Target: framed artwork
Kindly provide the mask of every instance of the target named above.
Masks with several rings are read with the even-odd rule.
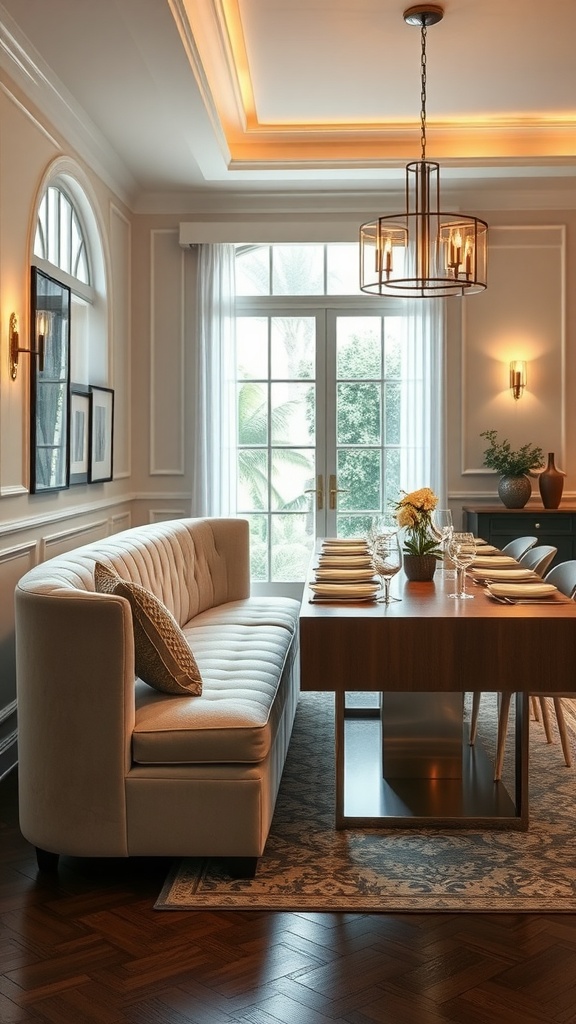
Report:
[[[91,394],[89,386],[72,383],[70,397],[69,459],[69,479],[70,485],[88,482],[89,464],[89,437]]]
[[[114,393],[112,389],[90,386],[89,450],[89,483],[108,481],[113,478],[113,429]]]
[[[70,289],[33,266],[31,276],[30,359],[31,402],[30,459],[30,493],[40,493],[67,488],[69,483],[69,385],[70,347],[69,336],[70,314]]]

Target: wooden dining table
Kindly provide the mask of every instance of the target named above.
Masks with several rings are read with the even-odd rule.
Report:
[[[392,581],[392,593],[402,599],[387,605],[373,601],[317,601],[311,589],[318,552],[314,553],[302,599],[299,628],[302,691],[332,692],[335,696],[335,827],[399,828],[433,826],[464,828],[477,827],[526,829],[529,824],[528,787],[529,759],[528,695],[531,691],[576,693],[576,603],[558,592],[545,600],[513,605],[494,601],[484,586],[466,581],[473,600],[451,598],[455,581],[438,569],[431,583],[410,582],[401,571]],[[494,761],[487,744],[469,745],[464,696],[474,691],[516,694],[514,758],[510,781],[494,782]]]

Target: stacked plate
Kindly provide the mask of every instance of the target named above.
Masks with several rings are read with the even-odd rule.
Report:
[[[359,539],[346,539],[330,538],[323,541],[315,572],[315,580],[310,585],[315,601],[373,601],[378,592],[380,585],[375,576],[366,541]]]

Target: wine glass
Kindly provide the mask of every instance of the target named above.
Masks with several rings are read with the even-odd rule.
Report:
[[[446,569],[445,564],[449,536],[453,530],[453,524],[452,513],[450,509],[436,509],[432,515],[432,527],[434,532],[438,537],[441,543],[443,558],[442,571],[451,574],[445,578],[452,578],[452,570]]]
[[[390,596],[390,584],[392,577],[400,571],[402,564],[402,557],[398,523],[393,517],[380,517],[377,526],[370,548],[372,560],[376,573],[380,576],[384,593],[382,597],[378,599],[379,603],[389,604],[393,601],[401,600]]]
[[[475,560],[476,550],[473,532],[451,532],[448,539],[448,553],[456,565],[456,592],[448,595],[450,598],[473,599],[473,595],[466,592],[466,583],[465,570]]]
[[[381,534],[389,532],[393,529],[398,530],[399,528],[396,521],[393,516],[385,514],[379,514],[372,517],[369,527],[366,534],[366,538],[369,548],[372,548],[377,537]]]

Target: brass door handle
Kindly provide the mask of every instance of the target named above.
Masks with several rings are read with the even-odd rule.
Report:
[[[339,493],[347,493],[349,489],[339,488],[336,486],[337,482],[336,474],[331,474],[329,481],[330,486],[329,493],[329,506],[331,510],[337,509],[337,502],[336,495]]]
[[[306,489],[303,493],[310,493],[316,495],[316,507],[319,512],[323,509],[324,501],[324,495],[323,476],[319,474],[317,478],[318,484],[317,488]]]

